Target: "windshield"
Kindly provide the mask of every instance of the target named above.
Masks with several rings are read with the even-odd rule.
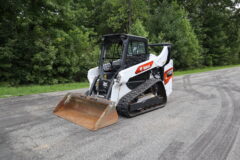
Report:
[[[123,49],[123,45],[122,40],[118,39],[108,39],[110,40],[105,40],[104,44],[103,55],[103,63],[102,61],[103,66],[103,70],[106,71],[115,71],[120,68],[121,60],[120,60],[122,55]]]
[[[120,59],[122,54],[123,47],[122,45],[122,41],[109,41],[111,42],[107,42],[105,45],[104,54],[104,59],[113,60]]]

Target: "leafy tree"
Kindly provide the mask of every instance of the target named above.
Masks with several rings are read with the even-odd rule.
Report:
[[[162,41],[167,41],[172,43],[174,47],[173,48],[173,53],[172,55],[175,60],[175,66],[177,69],[182,68],[189,68],[199,66],[201,63],[201,50],[196,36],[187,17],[186,11],[182,8],[175,2],[168,3],[167,1],[163,1],[154,12],[154,15],[150,18],[149,25],[149,30],[151,39],[154,43],[162,39]]]
[[[93,12],[91,17],[93,21],[90,20],[92,25],[90,26],[95,29],[93,30],[95,31],[100,35],[111,33],[126,33],[130,31],[130,28],[132,24],[134,24],[137,19],[141,21],[145,21],[147,19],[148,15],[148,7],[145,0],[95,0],[90,7],[92,10],[93,8],[95,12]]]
[[[143,22],[138,19],[137,19],[133,25],[132,23],[132,26],[130,28],[130,32],[131,34],[145,37],[148,37],[148,33],[149,34],[146,30],[143,24]]]
[[[39,1],[35,0],[21,0],[15,1],[11,0],[5,1],[2,0],[0,8],[0,81],[7,81],[13,84],[26,84],[31,83],[48,84],[68,82],[76,80],[81,81],[85,79],[88,69],[97,65],[99,52],[98,44],[100,40],[101,35],[111,33],[128,33],[146,37],[152,42],[171,42],[173,45],[173,56],[176,69],[184,69],[197,67],[201,65],[222,65],[240,63],[240,8],[235,6],[240,6],[240,0],[211,0],[207,1],[201,0],[194,0],[190,1],[182,0],[87,0],[43,0]]]
[[[239,25],[239,10],[240,9],[235,6],[239,5],[239,0],[234,1],[226,0],[220,0],[208,1],[198,0],[188,1],[178,0],[178,2],[184,6],[189,13],[189,17],[192,25],[193,26],[199,40],[200,44],[203,48],[204,61],[204,65],[223,65],[235,63],[239,62],[239,51],[237,43],[239,42],[238,35],[240,26]]]
[[[1,61],[5,62],[9,65],[2,67],[6,72],[2,72],[5,76],[0,80],[7,80],[14,84],[31,83],[37,83],[41,84],[46,83],[50,84],[55,83],[59,83],[73,81],[77,73],[84,73],[86,76],[86,58],[91,55],[89,54],[85,56],[86,52],[93,52],[94,50],[92,46],[95,41],[90,39],[90,35],[94,34],[91,29],[86,28],[78,23],[80,17],[75,15],[80,12],[84,12],[84,7],[81,11],[81,8],[74,8],[75,3],[71,0],[63,1],[52,1],[48,0],[40,1],[26,1],[22,0],[19,6],[13,10],[14,15],[8,14],[4,16],[7,20],[0,24],[9,25],[14,24],[12,27],[12,32],[8,35],[4,37],[5,41],[1,47]],[[13,5],[16,6],[15,2],[9,2],[7,8]],[[16,71],[11,74],[12,70]]]

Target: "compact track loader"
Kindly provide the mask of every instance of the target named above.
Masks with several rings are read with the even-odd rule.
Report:
[[[170,58],[171,44],[148,44],[147,38],[125,34],[109,34],[103,36],[101,53],[99,61],[99,66],[91,69],[88,72],[88,79],[90,83],[89,89],[85,94],[75,93],[69,93],[61,100],[54,110],[54,114],[91,130],[96,130],[103,127],[116,123],[118,119],[118,114],[127,117],[133,117],[159,108],[164,107],[167,101],[167,97],[171,94],[172,90],[173,60]],[[149,47],[160,47],[164,48],[158,56],[149,53]]]

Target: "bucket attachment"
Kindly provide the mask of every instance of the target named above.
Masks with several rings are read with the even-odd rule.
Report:
[[[89,96],[86,96],[82,94],[75,94],[69,93],[61,100],[54,110],[53,113],[65,119],[91,130],[97,130],[97,129],[105,127],[112,124],[116,123],[118,119],[118,115],[116,109],[116,108],[112,102],[108,100]]]

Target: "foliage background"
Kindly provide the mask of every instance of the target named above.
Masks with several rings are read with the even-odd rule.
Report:
[[[111,33],[128,33],[147,37],[151,43],[164,42],[169,42],[173,44],[173,56],[175,64],[175,68],[179,70],[204,66],[214,66],[240,63],[240,17],[239,0],[194,0],[190,1],[178,0],[80,0],[14,0],[0,1],[0,81],[10,82],[12,85],[25,84],[50,84],[63,83],[73,81],[85,81],[87,70],[92,67],[97,65],[99,53],[99,44],[101,35]]]

